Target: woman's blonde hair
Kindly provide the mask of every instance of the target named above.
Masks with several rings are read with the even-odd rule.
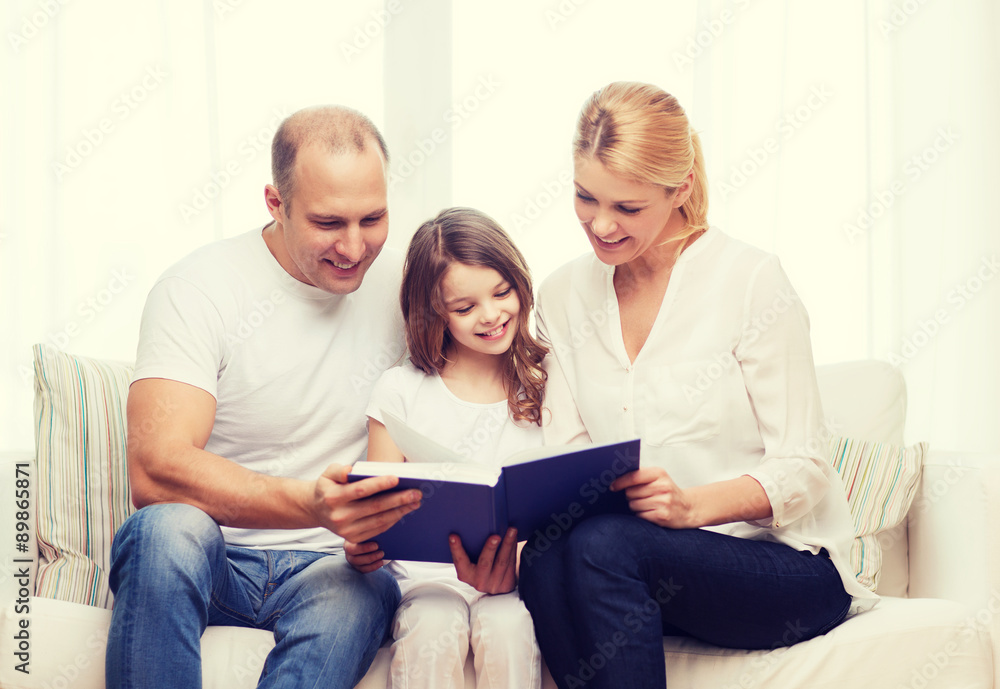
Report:
[[[574,143],[574,159],[590,157],[600,162],[613,174],[626,178],[663,187],[669,196],[684,182],[688,174],[693,172],[692,192],[679,210],[688,224],[683,237],[708,229],[707,215],[708,207],[707,182],[700,140],[676,98],[656,86],[634,82],[614,82],[595,92],[584,105],[579,116]]]
[[[540,365],[548,349],[529,332],[529,320],[533,302],[533,289],[527,262],[505,231],[491,218],[482,212],[468,208],[449,208],[420,226],[411,239],[405,261],[400,300],[405,326],[406,340],[412,364],[429,375],[444,368],[453,340],[447,328],[448,313],[443,300],[441,286],[445,274],[453,263],[487,267],[497,271],[513,288],[520,302],[517,330],[512,344],[505,354],[502,369],[508,396],[508,409],[515,420],[541,424],[541,413],[546,374]]]

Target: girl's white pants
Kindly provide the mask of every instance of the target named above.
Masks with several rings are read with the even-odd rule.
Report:
[[[464,669],[470,644],[474,653],[474,663],[477,689],[541,689],[541,659],[530,615],[516,592],[496,595],[483,594],[456,579],[450,581],[440,578],[425,580],[404,578],[400,583],[402,599],[394,620],[389,689],[465,689]]]

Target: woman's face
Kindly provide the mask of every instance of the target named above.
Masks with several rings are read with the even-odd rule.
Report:
[[[663,187],[627,179],[612,174],[600,161],[590,157],[580,157],[575,162],[575,211],[599,260],[608,265],[621,265],[643,255],[650,247],[662,244],[685,228],[685,220],[678,209],[689,196],[690,179],[668,196]]]

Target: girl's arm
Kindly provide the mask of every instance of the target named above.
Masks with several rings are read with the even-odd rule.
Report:
[[[369,417],[368,424],[368,440],[367,461],[396,462],[402,462],[406,459],[392,440],[383,423]],[[363,573],[374,571],[385,565],[384,554],[379,548],[376,541],[370,541],[359,543],[345,541],[345,554],[348,561],[354,568]]]
[[[374,419],[369,417],[368,424],[368,438],[367,461],[396,462],[402,462],[406,459],[391,438],[384,424]]]

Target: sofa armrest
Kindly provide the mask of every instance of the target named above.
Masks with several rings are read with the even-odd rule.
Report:
[[[21,596],[25,587],[33,596],[35,571],[37,564],[37,546],[35,534],[35,513],[34,506],[35,466],[33,453],[29,451],[0,453],[0,607],[4,607]],[[24,509],[26,499],[28,510]]]
[[[907,517],[909,536],[909,598],[945,598],[965,604],[970,611],[967,625],[971,628],[988,631],[995,640],[1000,638],[1000,539],[995,528],[1000,521],[1000,455],[937,451],[932,450],[925,459],[920,486]],[[1000,674],[1000,654],[995,659]]]
[[[951,599],[974,606],[987,602],[993,594],[1000,596],[1000,539],[993,535],[1000,512],[1000,455],[964,453],[932,450],[925,459],[921,481],[907,518],[909,537],[909,596]]]

